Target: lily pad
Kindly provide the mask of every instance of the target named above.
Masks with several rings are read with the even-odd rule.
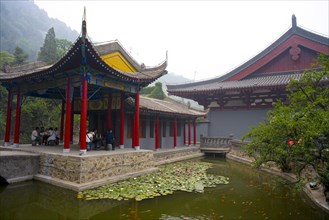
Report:
[[[228,184],[229,180],[228,177],[211,175],[206,173],[206,170],[210,168],[212,164],[204,162],[194,162],[191,161],[187,162],[183,162],[170,164],[160,167],[158,172],[149,174],[142,176],[129,179],[123,181],[102,186],[97,188],[84,191],[77,194],[78,199],[92,200],[95,199],[109,199],[122,200],[133,199],[140,201],[144,199],[153,198],[158,196],[171,194],[175,191],[198,192],[203,192],[205,187],[213,187],[219,184]]]

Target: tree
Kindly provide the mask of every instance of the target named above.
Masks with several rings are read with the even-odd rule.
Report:
[[[24,63],[24,62],[28,57],[29,56],[25,53],[24,53],[23,49],[17,46],[15,49],[14,56],[15,57],[14,64],[16,65],[20,65]]]
[[[140,94],[147,95],[148,95],[154,90],[155,86],[147,86],[149,87],[142,88],[140,92]]]
[[[4,100],[7,100],[8,92],[0,83],[0,100],[1,98],[0,107],[0,134],[2,134],[2,136],[0,136],[1,140],[3,140],[5,132],[6,125],[6,121],[7,105],[7,101]]]
[[[38,60],[43,61],[49,64],[52,64],[57,61],[57,50],[55,34],[54,28],[50,28],[47,33],[45,38],[43,46],[40,49],[40,51],[38,55]]]
[[[267,119],[257,127],[254,128],[242,138],[244,139],[251,139],[250,143],[245,146],[246,153],[255,158],[255,166],[258,167],[266,162],[273,161],[284,171],[294,171],[299,176],[300,172],[308,165],[312,165],[317,170],[321,177],[329,177],[328,173],[329,169],[328,159],[329,139],[329,88],[328,84],[329,74],[329,57],[325,55],[320,55],[313,67],[319,68],[321,70],[311,70],[305,71],[301,79],[297,81],[292,80],[288,87],[290,105],[286,105],[279,101],[270,112]]]
[[[3,69],[4,67],[4,65],[11,65],[13,64],[15,60],[15,56],[14,55],[9,53],[6,51],[0,51],[0,69]]]
[[[56,37],[56,41],[57,55],[57,60],[59,60],[69,49],[72,45],[72,42],[69,41],[65,39],[57,39]]]
[[[153,90],[150,94],[149,97],[162,100],[166,98],[166,96],[162,89],[162,84],[161,82],[157,82],[155,85],[154,89]]]

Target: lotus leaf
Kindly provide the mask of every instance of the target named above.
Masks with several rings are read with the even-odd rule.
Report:
[[[95,199],[110,199],[121,200],[134,199],[138,201],[149,198],[153,198],[158,196],[171,194],[175,191],[181,190],[179,191],[194,192],[192,191],[203,192],[205,187],[214,187],[219,184],[229,184],[228,177],[211,175],[206,173],[206,170],[210,168],[212,164],[204,162],[198,162],[190,161],[188,162],[182,162],[173,164],[169,164],[161,167],[158,172],[128,179],[123,181],[102,186],[97,188],[84,191],[77,194],[78,199],[92,200]]]

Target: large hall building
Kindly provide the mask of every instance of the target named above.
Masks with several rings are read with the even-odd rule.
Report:
[[[306,30],[297,26],[296,16],[292,15],[292,27],[278,39],[264,50],[250,60],[238,67],[223,76],[208,80],[186,84],[167,86],[169,94],[195,100],[206,109],[209,109],[207,126],[203,126],[200,132],[206,136],[216,137],[227,137],[233,135],[234,138],[240,138],[250,130],[252,126],[255,126],[267,117],[267,112],[272,108],[278,98],[284,102],[288,102],[286,87],[291,79],[299,79],[304,71],[308,69],[312,69],[312,64],[319,54],[329,54],[329,38]]]

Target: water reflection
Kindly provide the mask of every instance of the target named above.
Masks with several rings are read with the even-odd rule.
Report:
[[[105,200],[93,200],[87,201],[76,199],[76,192],[53,186],[37,181],[33,181],[10,185],[5,188],[0,189],[0,219],[57,219],[61,220],[78,219],[154,219],[297,219],[329,219],[328,215],[317,207],[303,194],[294,190],[280,178],[251,168],[232,161],[206,159],[205,161],[213,163],[214,167],[208,172],[229,177],[231,182],[227,185],[220,185],[214,188],[206,188],[204,193],[196,193],[176,192],[172,195],[158,197],[137,202],[133,200],[125,201]]]
[[[116,206],[120,205],[122,202],[111,200],[102,200],[88,201],[76,199],[76,192],[57,187],[37,181],[31,181],[7,186],[0,195],[0,205],[1,203],[0,212],[0,219],[88,219],[97,214],[111,209]]]

